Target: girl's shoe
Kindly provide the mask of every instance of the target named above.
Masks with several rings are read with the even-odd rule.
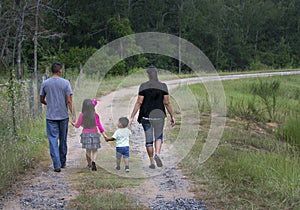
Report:
[[[152,164],[148,167],[151,169],[155,169],[155,165],[153,164]]]
[[[93,161],[92,162],[92,171],[97,171],[96,163]]]

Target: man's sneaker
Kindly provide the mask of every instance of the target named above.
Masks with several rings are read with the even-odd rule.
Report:
[[[153,164],[152,164],[148,167],[151,169],[155,169],[155,165]]]
[[[61,168],[66,168],[66,163],[62,163],[64,164],[61,164]]]
[[[60,168],[56,168],[55,170],[54,168],[54,172],[61,172],[61,169]]]
[[[129,166],[125,166],[125,171],[127,172],[131,171],[129,169]]]
[[[155,162],[156,160],[157,167],[162,167],[163,165],[161,159],[160,160],[159,156],[155,155],[154,158]]]
[[[97,171],[96,163],[93,161],[92,162],[92,171]]]
[[[116,168],[116,170],[120,170],[120,166],[116,166],[115,170]]]

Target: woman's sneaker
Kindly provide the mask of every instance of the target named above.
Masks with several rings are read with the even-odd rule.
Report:
[[[93,161],[92,162],[92,171],[97,171],[96,163]]]
[[[159,156],[155,155],[154,158],[155,162],[156,160],[157,167],[162,167],[163,165],[161,159],[160,160]]]

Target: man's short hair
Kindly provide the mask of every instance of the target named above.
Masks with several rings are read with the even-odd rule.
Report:
[[[60,62],[56,62],[54,63],[53,63],[51,68],[52,72],[52,73],[56,73],[62,68],[62,64]]]
[[[123,117],[119,118],[119,121],[123,128],[127,127],[129,123],[129,121],[127,117]]]

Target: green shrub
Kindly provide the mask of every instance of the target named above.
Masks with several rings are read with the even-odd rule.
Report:
[[[229,104],[227,108],[229,117],[239,117],[242,119],[248,120],[251,121],[259,121],[263,119],[263,115],[262,112],[264,111],[259,108],[258,107],[255,100],[253,99],[234,99],[231,96]]]
[[[274,80],[268,81],[270,80],[265,80],[259,79],[259,82],[257,82],[253,83],[250,91],[254,96],[258,96],[263,102],[266,107],[266,109],[270,119],[270,121],[274,121],[276,117],[277,106],[277,102],[280,85],[280,81],[278,80]]]
[[[288,119],[286,123],[279,127],[276,133],[277,138],[286,142],[287,142],[298,149],[300,149],[300,119],[298,118],[291,118],[293,119]]]

